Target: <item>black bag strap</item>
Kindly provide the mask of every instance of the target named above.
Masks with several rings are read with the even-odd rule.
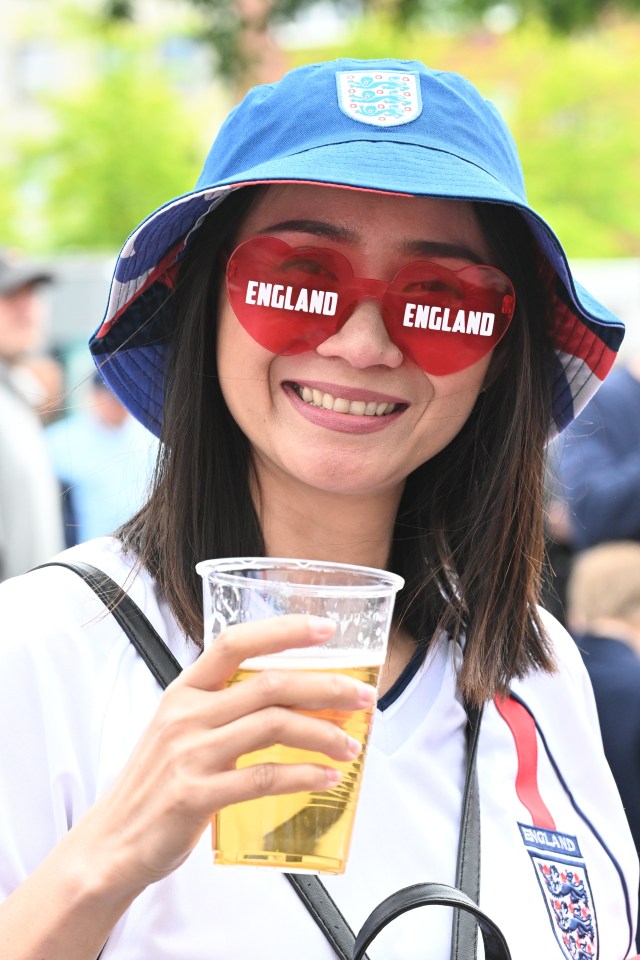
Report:
[[[317,875],[313,874],[308,875],[287,873],[285,876],[321,930],[340,960],[353,960],[356,936],[342,913]],[[367,953],[362,953],[362,960],[369,960]]]
[[[456,871],[456,885],[471,902],[478,903],[480,888],[480,818],[479,793],[476,764],[482,709],[466,705],[467,719],[467,760]],[[340,960],[355,960],[356,936],[317,875],[304,875],[286,874],[287,878],[333,947]],[[454,907],[451,955],[451,960],[475,960],[477,953],[477,921],[473,914],[451,902],[450,906]],[[360,953],[361,960],[368,960],[367,955]],[[434,885],[442,892],[444,885]],[[389,917],[381,926],[385,925],[394,917]],[[401,912],[412,908],[408,904]],[[455,887],[446,888],[458,893]],[[417,889],[410,886],[404,890]],[[494,959],[487,954],[487,960]],[[495,960],[501,960],[497,954]],[[363,948],[368,946],[370,939]]]
[[[466,704],[467,723],[466,736],[467,761],[458,846],[455,886],[477,904],[480,896],[481,843],[479,788],[477,772],[477,753],[482,715],[482,709]],[[476,960],[477,952],[477,928],[472,914],[462,910],[454,910],[452,935],[451,960]]]
[[[436,883],[422,883],[406,887],[394,893],[379,904],[368,917],[357,936],[352,960],[363,960],[365,950],[388,923],[409,910],[428,905],[436,905],[453,907],[471,917],[482,933],[486,960],[511,960],[511,955],[503,934],[494,922],[462,891],[448,885]]]
[[[316,875],[284,874],[341,960],[368,960],[365,949],[387,924],[406,911],[431,904],[454,907],[454,921],[451,960],[475,960],[477,949],[477,924],[483,935],[486,960],[512,960],[508,947],[500,929],[478,907],[480,876],[480,817],[476,760],[482,710],[467,706],[467,764],[456,875],[456,882],[461,889],[442,884],[424,883],[403,888],[384,900],[374,909],[356,937],[329,893]],[[52,566],[64,567],[79,575],[98,596],[112,614],[163,690],[180,674],[181,666],[140,608],[120,586],[99,568],[83,562],[52,561],[34,569]]]
[[[121,587],[101,570],[84,562],[72,562],[51,561],[33,569],[52,566],[64,567],[78,574],[97,595],[112,614],[159,684],[164,690],[181,672],[181,666],[139,607]]]

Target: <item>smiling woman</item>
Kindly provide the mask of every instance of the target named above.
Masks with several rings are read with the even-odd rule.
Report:
[[[537,605],[543,548],[542,508],[544,445],[587,402],[612,365],[622,325],[573,281],[558,238],[526,201],[516,149],[497,111],[464,79],[410,61],[316,63],[250,92],[222,126],[195,189],[158,209],[133,232],[117,261],[107,314],[90,345],[103,376],[134,415],[163,441],[148,503],[112,537],[80,545],[61,558],[101,567],[138,602],[184,670],[163,695],[115,620],[59,567],[35,571],[2,587],[0,612],[11,640],[1,646],[0,724],[28,735],[29,775],[25,778],[22,748],[9,746],[2,761],[10,776],[0,799],[1,943],[11,944],[10,959],[86,960],[124,958],[330,960],[334,950],[282,877],[270,870],[211,866],[206,827],[214,811],[260,795],[327,791],[354,747],[339,723],[308,716],[312,710],[343,716],[373,703],[373,687],[345,676],[281,670],[226,686],[243,660],[323,640],[320,625],[302,616],[234,626],[204,653],[198,560],[251,555],[353,563],[390,570],[404,577],[382,679],[347,873],[325,884],[352,927],[359,928],[376,904],[399,888],[422,881],[455,882],[464,786],[467,714],[483,709],[477,753],[481,829],[481,903],[507,936],[514,960],[583,957],[618,960],[629,956],[636,923],[637,861],[621,804],[600,747],[593,697],[579,655],[562,629]],[[424,956],[424,920],[413,910],[372,958],[415,960]],[[428,918],[429,958],[467,960],[446,912]],[[242,758],[276,742],[326,756],[325,762],[245,766]]]

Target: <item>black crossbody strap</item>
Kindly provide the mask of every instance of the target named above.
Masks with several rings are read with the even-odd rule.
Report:
[[[456,872],[455,886],[477,904],[480,896],[481,840],[479,791],[476,761],[482,713],[482,709],[467,705],[467,764],[462,806]],[[454,910],[453,917],[451,960],[476,960],[477,952],[477,924],[472,914],[462,910]]]
[[[503,934],[493,921],[463,892],[448,885],[435,883],[424,883],[406,887],[396,892],[380,903],[372,912],[365,922],[356,939],[353,960],[364,960],[364,951],[387,924],[409,910],[430,905],[436,905],[453,907],[470,915],[482,932],[486,960],[511,960],[511,955]]]
[[[481,852],[479,792],[476,764],[482,709],[467,706],[467,762],[461,818],[460,836],[457,856],[456,885],[472,902],[478,903],[480,887],[480,860]],[[356,943],[355,935],[319,878],[314,875],[302,875],[288,874],[287,878],[331,944],[341,960],[352,960]],[[478,924],[473,914],[461,909],[454,909],[451,954],[451,960],[475,960],[477,953],[477,938]],[[361,952],[360,960],[368,960],[367,955]]]
[[[356,936],[341,912],[320,880],[316,875],[284,874],[294,889],[336,953],[340,960],[352,960],[356,942]],[[370,960],[365,953],[361,953],[361,960]]]
[[[139,607],[121,587],[101,570],[84,562],[54,562],[43,564],[42,567],[55,566],[65,567],[78,574],[105,604],[163,689],[181,673],[181,666]]]

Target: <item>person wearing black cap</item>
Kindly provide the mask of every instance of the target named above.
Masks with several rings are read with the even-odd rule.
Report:
[[[464,78],[414,61],[380,60],[310,64],[250,92],[223,123],[195,189],[164,204],[133,231],[116,264],[107,313],[90,345],[101,374],[133,414],[162,440],[161,458],[149,499],[115,536],[78,545],[58,559],[101,567],[141,607],[181,670],[164,692],[115,619],[80,577],[59,566],[34,571],[0,587],[0,615],[12,642],[0,645],[0,728],[20,730],[21,740],[4,748],[0,822],[0,941],[11,960],[151,959],[156,960],[332,960],[331,922],[317,927],[293,886],[273,868],[212,864],[209,818],[221,808],[271,794],[310,793],[319,806],[331,807],[342,763],[354,762],[358,749],[339,725],[342,715],[374,704],[374,688],[343,675],[282,669],[227,684],[244,661],[325,641],[335,624],[302,615],[233,625],[205,649],[199,560],[246,556],[309,558],[388,569],[404,578],[381,680],[347,872],[324,879],[325,888],[354,930],[386,896],[423,881],[455,884],[458,850],[473,860],[481,907],[502,929],[514,960],[567,960],[576,950],[599,960],[629,959],[636,927],[638,862],[628,824],[600,743],[592,689],[574,641],[539,605],[545,441],[567,425],[608,373],[623,336],[622,324],[574,281],[560,241],[526,199],[516,147],[496,109]],[[412,910],[383,932],[370,954],[388,960],[470,960],[472,937],[453,935],[450,913]],[[484,708],[477,743],[477,791],[464,789],[468,731],[475,708]],[[262,764],[250,755],[276,743],[311,751],[310,762]],[[478,832],[461,830],[464,794],[479,796]]]
[[[42,424],[34,405],[34,394],[26,372],[22,365],[32,352],[40,347],[43,335],[43,305],[38,288],[53,278],[49,273],[26,261],[12,258],[5,252],[0,252],[0,580],[23,573],[62,548],[64,544],[62,524],[60,490],[53,472],[42,431]]]

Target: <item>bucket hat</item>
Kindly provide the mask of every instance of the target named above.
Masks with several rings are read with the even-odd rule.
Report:
[[[554,273],[548,294],[556,361],[553,377],[553,435],[563,429],[586,404],[609,371],[623,337],[624,324],[573,279],[565,253],[551,228],[527,201],[519,158],[510,132],[495,107],[460,74],[431,69],[419,61],[342,59],[295,68],[276,83],[254,87],[221,126],[194,189],[166,203],[143,221],[127,240],[117,260],[105,317],[89,346],[105,380],[137,419],[158,436],[162,420],[165,362],[172,332],[178,322],[167,299],[175,267],[202,220],[235,189],[252,184],[291,182],[326,184],[427,197],[437,197],[508,204],[520,210]]]

